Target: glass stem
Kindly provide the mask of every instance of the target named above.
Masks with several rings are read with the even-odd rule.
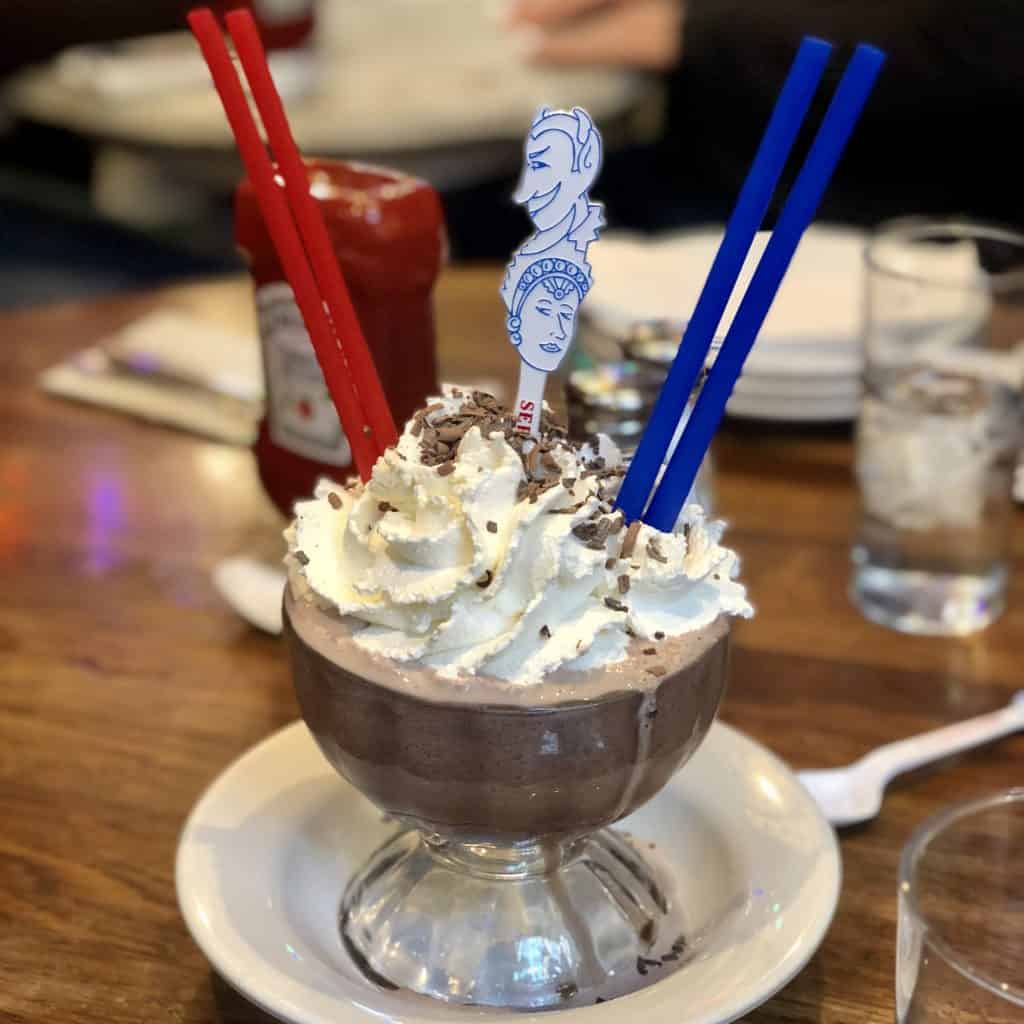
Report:
[[[559,870],[577,858],[585,842],[585,836],[568,839],[538,839],[501,843],[491,839],[475,841],[457,840],[447,836],[421,831],[421,838],[430,854],[439,860],[478,877],[517,879],[547,875]]]

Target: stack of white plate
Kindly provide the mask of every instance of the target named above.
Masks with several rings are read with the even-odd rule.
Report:
[[[852,420],[858,413],[862,364],[860,329],[863,279],[862,256],[865,238],[860,232],[815,225],[805,235],[726,409],[731,416],[793,422]],[[657,318],[683,322],[690,316],[721,239],[720,229],[668,235],[653,239],[611,232],[590,248],[588,255],[593,265],[595,282],[584,307],[587,319],[603,334],[624,337],[635,322]],[[726,332],[766,243],[766,232],[756,238],[723,318],[719,333]]]

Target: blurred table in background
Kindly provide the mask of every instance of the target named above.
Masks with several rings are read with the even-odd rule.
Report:
[[[159,305],[173,304],[237,329],[253,326],[248,285],[234,280],[0,316],[7,362],[0,386],[0,679],[0,801],[4,825],[0,848],[0,887],[7,894],[0,917],[0,1015],[4,1020],[102,1024],[160,1019],[189,1022],[231,1021],[266,1020],[211,977],[176,912],[172,864],[178,832],[199,793],[231,759],[298,714],[280,641],[248,629],[214,594],[209,573],[219,559],[237,553],[277,556],[282,523],[260,490],[250,453],[46,397],[33,387],[39,371]],[[1013,576],[1008,614],[986,633],[957,642],[893,634],[862,619],[847,600],[848,544],[856,500],[847,435],[745,428],[720,434],[716,447],[718,508],[732,523],[728,541],[740,551],[758,617],[737,625],[730,688],[722,715],[800,768],[837,766],[886,741],[996,708],[1020,686],[1024,651],[1024,574]],[[1024,737],[1015,737],[894,784],[878,821],[843,835],[844,889],[836,920],[819,954],[785,990],[746,1019],[754,1022],[888,1023],[893,1019],[897,857],[914,826],[943,805],[1024,779]],[[442,372],[445,379],[499,377],[511,391],[517,362],[504,334],[497,267],[447,271],[436,296]],[[1017,529],[1016,555],[1024,554],[1024,531]]]
[[[529,66],[518,56],[514,38],[503,30],[488,3],[459,0],[385,0],[356,4],[328,1],[317,4],[317,89],[286,100],[291,122],[303,153],[383,164],[428,179],[439,191],[455,194],[516,175],[521,162],[523,134],[539,106],[585,106],[601,126],[609,150],[636,141],[657,112],[655,80],[635,73],[604,69],[543,69]],[[241,168],[224,115],[191,39],[184,31],[174,46],[182,46],[181,60],[195,62],[202,85],[128,95],[120,90],[90,89],[81,63],[56,60],[17,75],[4,92],[12,114],[28,121],[64,129],[96,144],[91,190],[95,208],[120,223],[147,230],[190,227],[180,242],[194,252],[220,254],[231,232],[224,200],[241,176]],[[483,206],[500,220],[509,216],[493,198]],[[453,228],[464,222],[455,210]]]
[[[301,149],[309,154],[382,162],[430,179],[439,189],[518,169],[524,132],[539,106],[583,105],[599,123],[618,123],[653,94],[653,80],[632,72],[596,69],[545,69],[526,64],[517,53],[515,41],[483,2],[468,4],[463,0],[377,0],[372,5],[322,2],[317,5],[316,54],[317,87],[295,95],[288,103],[290,121]],[[191,157],[207,180],[231,188],[240,172],[229,127],[191,38],[181,33],[182,60],[194,60],[202,86],[129,93],[85,88],[60,59],[20,74],[6,90],[13,112],[108,142]]]

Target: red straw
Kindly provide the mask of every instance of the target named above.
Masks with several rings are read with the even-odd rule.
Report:
[[[269,140],[270,146],[285,183],[285,191],[320,290],[325,300],[351,372],[358,395],[380,451],[396,443],[398,434],[371,355],[361,329],[331,243],[319,206],[310,194],[307,170],[293,137],[281,99],[269,70],[265,53],[253,16],[247,8],[240,8],[227,13],[225,20]]]
[[[221,100],[247,174],[252,182],[262,215],[302,316],[331,397],[350,443],[358,471],[364,481],[369,478],[378,450],[371,435],[346,365],[344,355],[333,332],[285,198],[275,180],[274,171],[247,103],[217,21],[208,8],[190,11],[187,20],[202,52]]]

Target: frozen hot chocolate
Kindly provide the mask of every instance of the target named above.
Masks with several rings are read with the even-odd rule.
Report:
[[[621,836],[604,828],[654,796],[698,747],[713,721],[725,684],[730,616],[751,614],[733,553],[719,544],[722,528],[691,503],[670,534],[626,521],[613,505],[623,472],[618,451],[605,437],[579,446],[545,418],[536,440],[516,435],[510,417],[487,394],[453,391],[422,409],[406,426],[397,445],[380,456],[367,483],[320,483],[312,500],[299,503],[290,529],[285,625],[302,716],[331,764],[377,806],[416,829],[394,835],[348,883],[341,901],[340,930],[345,949],[371,980],[457,1002],[529,1009],[583,1004],[624,994],[645,983],[646,959],[678,964],[686,926],[671,885]]]
[[[296,687],[304,717],[328,759],[380,808],[441,834],[565,837],[612,823],[655,794],[697,747],[712,722],[724,687],[729,615],[750,615],[734,554],[719,544],[722,528],[690,504],[671,535],[625,521],[611,506],[622,474],[619,452],[606,438],[578,447],[547,421],[538,442],[520,438],[497,403],[487,395],[451,392],[410,420],[397,446],[379,459],[370,482],[343,487],[323,482],[312,501],[300,503],[288,534],[290,581],[285,610]]]

